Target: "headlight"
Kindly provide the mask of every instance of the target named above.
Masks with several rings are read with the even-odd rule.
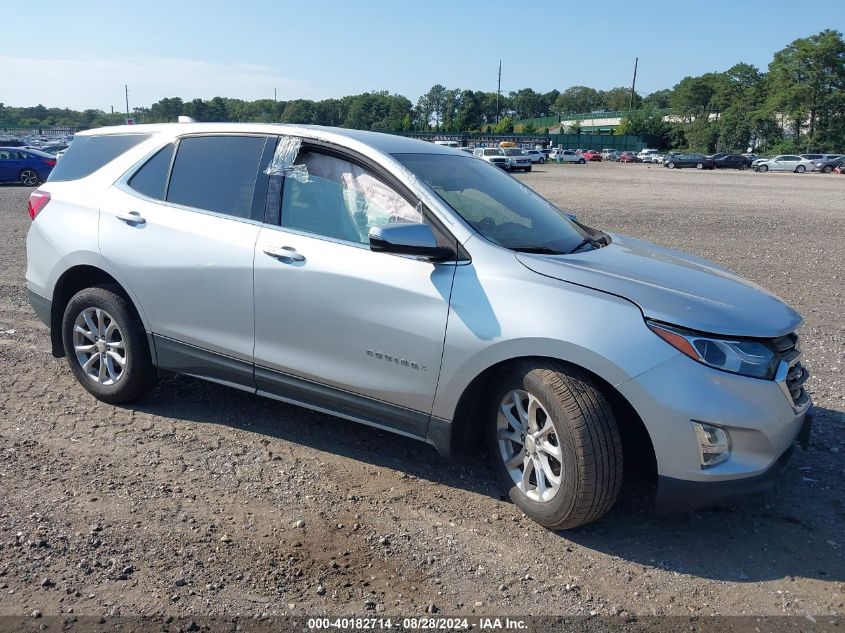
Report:
[[[719,370],[751,377],[765,379],[774,379],[779,360],[774,351],[761,342],[754,340],[730,339],[699,334],[681,329],[651,322],[647,322],[648,327],[665,341],[692,359]]]

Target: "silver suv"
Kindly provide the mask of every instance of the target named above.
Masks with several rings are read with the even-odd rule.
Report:
[[[443,454],[483,439],[505,492],[527,514],[549,529],[571,528],[597,519],[612,507],[629,467],[643,466],[656,477],[658,510],[684,510],[768,489],[798,439],[809,438],[810,405],[796,330],[803,319],[776,297],[712,262],[580,224],[499,168],[454,149],[397,136],[338,129],[257,124],[188,124],[113,127],[79,133],[45,185],[30,196],[27,283],[31,306],[51,330],[53,354],[65,357],[82,386],[105,403],[128,402],[151,390],[159,371],[179,372],[386,429],[432,444]]]

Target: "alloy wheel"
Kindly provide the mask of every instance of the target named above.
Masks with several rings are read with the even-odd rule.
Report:
[[[25,186],[35,186],[38,182],[38,173],[31,169],[24,169],[20,175],[20,179],[21,183]]]
[[[96,383],[107,386],[116,384],[124,376],[128,358],[124,338],[117,323],[111,315],[101,308],[90,307],[84,309],[76,318],[73,329],[73,344],[77,360],[86,376]]]
[[[513,390],[506,395],[500,403],[497,421],[497,441],[501,458],[512,480],[524,495],[535,502],[545,502],[551,500],[560,489],[563,476],[562,451],[556,430],[547,411],[534,396],[523,390]]]

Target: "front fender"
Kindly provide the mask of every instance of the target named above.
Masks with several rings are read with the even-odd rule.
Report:
[[[453,420],[461,396],[473,380],[484,371],[504,361],[527,357],[547,357],[568,362],[588,370],[612,385],[617,385],[652,368],[676,355],[677,351],[649,331],[638,307],[628,300],[596,290],[545,277],[532,272],[514,260],[508,271],[492,269],[486,276],[478,276],[475,265],[458,266],[452,291],[441,372],[432,412],[433,416],[445,420]]]

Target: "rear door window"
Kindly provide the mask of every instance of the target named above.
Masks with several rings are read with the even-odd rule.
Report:
[[[53,169],[48,180],[54,182],[70,181],[87,177],[136,145],[148,139],[151,135],[141,134],[113,134],[97,136],[76,136],[61,160]]]
[[[259,170],[267,138],[262,136],[201,136],[181,139],[173,166],[166,198],[168,202],[242,218],[250,218]]]

